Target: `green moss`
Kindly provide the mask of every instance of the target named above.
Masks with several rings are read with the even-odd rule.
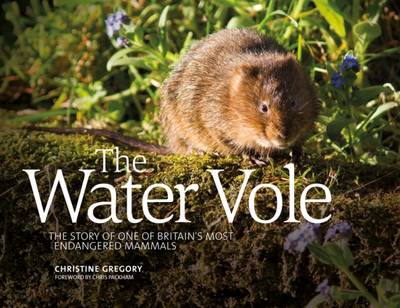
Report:
[[[27,178],[22,169],[41,169],[38,179],[41,193],[47,195],[49,191],[49,178],[53,179],[56,169],[62,168],[73,198],[78,198],[82,177],[79,168],[101,168],[100,156],[93,149],[112,148],[111,144],[86,136],[67,136],[42,133],[33,133],[22,130],[4,130],[0,136],[0,159],[3,163],[0,172],[2,233],[5,238],[0,266],[0,301],[6,305],[47,306],[111,306],[195,305],[200,306],[293,306],[304,305],[313,296],[315,287],[326,275],[344,286],[349,283],[332,268],[317,262],[306,253],[301,256],[292,256],[282,250],[284,237],[296,226],[282,222],[288,217],[286,211],[278,222],[268,225],[257,224],[250,217],[243,203],[234,224],[228,223],[208,169],[224,169],[221,179],[228,197],[234,201],[244,178],[239,169],[257,168],[249,182],[249,187],[262,183],[273,183],[279,186],[286,201],[288,188],[288,171],[282,167],[289,162],[285,159],[277,160],[262,168],[252,166],[250,162],[237,157],[191,156],[160,156],[123,149],[121,153],[132,157],[137,154],[145,154],[152,172],[133,174],[134,181],[146,187],[155,183],[164,183],[168,185],[199,183],[200,191],[187,196],[187,217],[193,223],[156,225],[145,221],[135,225],[129,223],[94,225],[82,214],[77,225],[71,223],[62,198],[59,194],[54,203],[55,210],[46,224],[40,224]],[[355,230],[351,245],[356,257],[355,272],[371,286],[379,278],[399,275],[400,253],[398,239],[400,224],[399,200],[400,170],[396,167],[376,167],[333,161],[322,161],[314,154],[296,165],[296,192],[313,182],[324,183],[330,187],[333,197],[330,209],[332,221],[349,220]],[[234,241],[179,241],[177,251],[146,251],[68,252],[52,251],[47,232],[56,230],[63,231],[204,231],[234,231]],[[53,264],[78,264],[143,264],[145,272],[132,281],[54,281]],[[122,174],[96,172],[88,187],[101,182],[111,183],[117,189],[119,210],[118,215],[125,217],[125,191],[120,186],[126,182]],[[87,194],[82,209],[83,214],[90,204],[110,197],[99,192]],[[272,195],[259,193],[256,204],[276,204]],[[154,216],[164,216],[171,212],[171,205],[159,205],[153,212]],[[259,209],[261,214],[271,218],[275,210],[272,205]],[[133,194],[133,204],[141,204],[141,194]],[[135,217],[142,217],[141,208],[136,206],[133,213]],[[316,206],[312,211],[315,216],[322,215]],[[251,189],[246,189],[244,199],[249,195]]]

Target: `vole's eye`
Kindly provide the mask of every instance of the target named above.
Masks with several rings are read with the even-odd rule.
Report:
[[[268,105],[266,103],[262,103],[261,105],[260,103],[259,109],[261,113],[267,113],[269,108],[268,109]]]
[[[298,103],[297,102],[296,100],[291,100],[290,103],[290,107],[294,109],[297,108]]]

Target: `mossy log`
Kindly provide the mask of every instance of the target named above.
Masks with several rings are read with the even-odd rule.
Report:
[[[250,217],[246,204],[242,203],[233,225],[228,223],[208,169],[224,169],[222,180],[228,199],[235,199],[244,178],[239,169],[254,168],[250,163],[238,157],[190,156],[157,156],[144,153],[152,171],[133,175],[135,181],[146,187],[155,183],[164,183],[168,185],[199,183],[201,188],[196,194],[189,194],[187,198],[187,217],[191,220],[190,224],[169,223],[157,225],[144,221],[136,225],[128,222],[95,224],[88,220],[86,215],[80,215],[77,225],[72,224],[62,196],[57,194],[53,210],[46,223],[40,223],[29,182],[22,169],[42,169],[37,178],[42,196],[48,196],[50,183],[54,177],[56,169],[62,169],[74,201],[78,196],[82,180],[81,168],[101,168],[100,157],[94,150],[114,146],[88,136],[66,136],[47,133],[35,133],[15,129],[2,131],[0,137],[1,184],[0,303],[6,306],[86,306],[90,307],[161,306],[196,306],[203,307],[233,306],[302,307],[315,295],[315,286],[327,276],[334,283],[347,287],[352,286],[335,268],[318,263],[308,252],[295,256],[283,250],[284,237],[298,225],[283,222],[288,217],[283,214],[279,221],[266,225],[257,223]],[[400,276],[400,167],[374,167],[337,161],[324,161],[316,154],[308,156],[296,165],[296,190],[302,191],[308,184],[318,182],[329,186],[333,197],[328,209],[333,218],[323,228],[337,221],[348,220],[354,228],[350,246],[355,256],[354,272],[371,288],[382,277],[391,278]],[[233,241],[180,241],[174,251],[151,250],[115,251],[53,251],[47,232],[56,231],[182,231],[233,231]],[[133,280],[102,280],[74,281],[55,280],[53,265],[66,263],[75,264],[142,264],[145,270]],[[282,159],[270,163],[264,167],[257,167],[250,180],[249,187],[262,183],[275,183],[287,199],[288,183],[287,170],[282,167],[289,161]],[[118,191],[119,214],[124,215],[126,199],[121,188],[123,174],[97,172],[89,181],[89,187],[100,182],[111,183]],[[256,204],[270,204],[259,211],[266,217],[273,215],[275,199],[271,194],[259,193]],[[94,202],[109,198],[108,194],[95,193],[85,196],[82,211]],[[159,204],[154,216],[164,216],[171,211],[171,205]],[[133,204],[141,203],[140,194],[133,194]],[[124,149],[122,153],[132,157],[139,153]],[[133,208],[137,218],[142,215],[140,206]],[[321,210],[314,206],[311,212],[317,216],[321,215]],[[251,189],[246,189],[244,199],[249,195]],[[366,304],[359,300],[359,306]]]

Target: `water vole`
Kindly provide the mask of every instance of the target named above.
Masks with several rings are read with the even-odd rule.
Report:
[[[222,30],[196,43],[181,60],[164,83],[161,90],[161,117],[169,148],[177,153],[207,152],[225,154],[254,154],[261,155],[268,154],[271,150],[287,148],[301,143],[304,138],[311,130],[318,112],[318,103],[311,83],[293,55],[288,52],[275,41],[251,30]]]
[[[246,154],[257,157],[267,155],[272,151],[299,145],[311,130],[318,112],[318,103],[311,83],[293,55],[289,53],[274,40],[253,31],[252,30],[222,30],[196,43],[181,60],[164,83],[161,90],[161,118],[168,145],[164,147],[147,143],[112,131],[80,128],[61,128],[29,127],[31,129],[57,133],[70,133],[87,134],[105,137],[112,141],[147,151],[161,154],[178,153],[186,154],[195,153]]]

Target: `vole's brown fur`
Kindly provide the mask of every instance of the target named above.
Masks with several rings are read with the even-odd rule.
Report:
[[[70,133],[87,134],[106,137],[113,142],[125,144],[131,147],[161,154],[203,152],[226,154],[248,154],[258,156],[269,154],[271,150],[286,148],[300,144],[312,127],[318,112],[318,103],[310,82],[293,55],[287,52],[275,41],[250,30],[223,30],[200,41],[188,51],[163,85],[161,91],[161,116],[164,129],[168,142],[168,148],[149,144],[111,131],[79,128],[60,128],[28,127],[31,129],[57,133]]]
[[[275,41],[250,30],[222,30],[198,42],[182,59],[162,86],[161,95],[161,117],[169,148],[175,153],[208,152],[215,152],[223,154],[240,154],[247,153],[263,155],[275,149],[287,148],[299,144],[311,130],[318,111],[318,104],[311,83],[293,55],[287,52]]]

